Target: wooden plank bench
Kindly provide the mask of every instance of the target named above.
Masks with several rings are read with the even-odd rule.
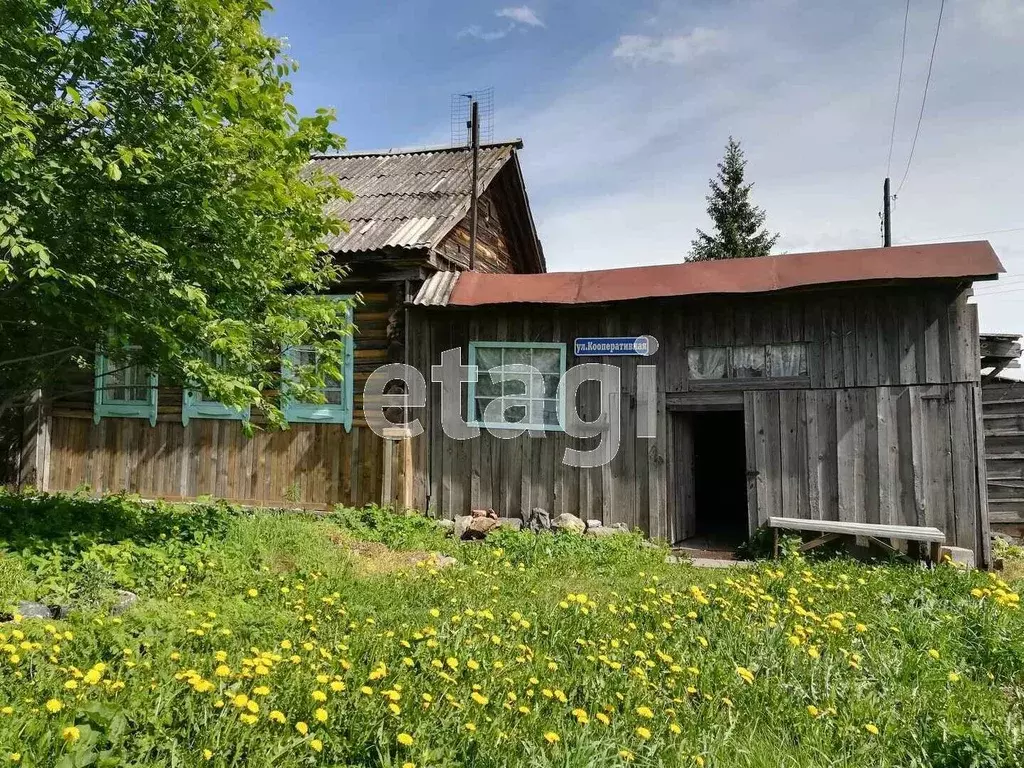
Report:
[[[779,530],[786,530],[820,532],[824,535],[800,545],[800,552],[809,550],[843,537],[863,537],[890,552],[898,552],[882,539],[922,542],[929,544],[929,558],[933,563],[939,560],[939,548],[945,541],[945,534],[939,529],[933,527],[878,524],[781,517],[769,517],[767,523],[773,531],[773,556],[777,559],[779,551]]]

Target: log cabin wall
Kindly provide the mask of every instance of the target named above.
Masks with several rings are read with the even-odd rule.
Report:
[[[1024,382],[1001,379],[993,379],[982,384],[982,402],[990,521],[994,527],[1016,535],[1024,534]]]
[[[962,284],[934,283],[925,286],[818,290],[784,294],[626,302],[599,306],[514,306],[416,310],[424,342],[416,362],[429,382],[429,364],[436,364],[443,350],[459,346],[466,362],[469,340],[560,341],[567,346],[567,368],[582,362],[603,362],[621,368],[621,447],[613,462],[599,469],[576,469],[560,463],[565,447],[590,448],[597,440],[576,440],[559,431],[502,440],[483,430],[479,439],[460,442],[446,438],[439,427],[439,386],[431,386],[427,413],[419,412],[427,434],[416,443],[416,502],[447,518],[487,506],[505,515],[525,517],[533,506],[640,528],[649,534],[675,541],[686,535],[680,456],[684,451],[674,415],[694,409],[734,408],[745,413],[750,530],[772,515],[935,525],[947,531],[949,540],[983,554],[987,545],[986,505],[977,472],[984,436],[978,430],[980,396],[976,310]],[[805,342],[808,374],[805,382],[759,382],[756,389],[742,390],[688,379],[687,352],[689,348],[756,344]],[[575,337],[637,335],[652,334],[661,344],[654,357],[574,357]],[[636,439],[636,365],[656,365],[658,431],[655,439]],[[582,418],[593,419],[600,410],[593,391],[583,392],[579,403]]]
[[[355,309],[353,429],[348,433],[341,424],[294,423],[284,431],[257,431],[251,439],[243,434],[241,421],[192,418],[187,426],[181,424],[182,388],[161,385],[158,394],[158,417],[155,427],[143,419],[107,418],[93,424],[92,370],[80,371],[77,383],[54,395],[51,406],[37,485],[51,491],[89,490],[95,493],[127,491],[151,498],[182,499],[212,496],[243,504],[322,507],[338,503],[356,505],[380,501],[384,442],[364,424],[361,392],[369,373],[389,359],[389,325],[394,329],[396,294],[393,285],[361,286],[362,303]]]

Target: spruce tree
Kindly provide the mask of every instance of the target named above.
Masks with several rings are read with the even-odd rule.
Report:
[[[753,183],[744,183],[744,173],[746,164],[740,144],[730,135],[723,160],[718,163],[717,177],[709,180],[711,192],[707,197],[708,206],[707,210],[714,226],[714,234],[708,234],[698,228],[689,256],[689,261],[700,261],[761,256],[768,255],[779,237],[778,233],[772,234],[762,228],[766,217],[765,211],[750,202],[750,193]]]

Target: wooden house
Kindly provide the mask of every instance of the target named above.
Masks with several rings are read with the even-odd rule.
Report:
[[[990,522],[993,529],[1018,537],[1024,536],[1024,380],[1006,375],[1005,370],[1020,369],[1021,339],[1020,334],[982,334],[980,339],[982,376],[982,402]]]
[[[357,196],[350,202],[338,200],[331,211],[348,222],[350,228],[328,244],[331,252],[349,267],[349,276],[335,292],[362,296],[353,317],[357,329],[349,351],[351,375],[338,394],[338,407],[289,414],[290,428],[284,431],[258,431],[252,439],[244,436],[239,414],[226,413],[215,404],[198,403],[180,384],[137,376],[144,393],[138,402],[103,402],[88,370],[61,391],[47,393],[30,417],[22,447],[21,482],[49,491],[88,489],[97,493],[127,491],[151,498],[186,499],[210,495],[244,504],[322,507],[338,503],[357,505],[381,501],[382,483],[391,458],[384,440],[367,428],[362,416],[362,386],[370,372],[387,362],[403,362],[413,338],[407,323],[407,304],[423,280],[438,270],[468,269],[471,151],[461,147],[322,156],[311,160]],[[477,270],[483,272],[543,272],[546,264],[534,225],[518,157],[521,141],[484,144],[479,153]]]
[[[479,238],[470,271],[469,201],[470,153],[464,149],[356,154],[313,159],[357,195],[334,210],[351,224],[329,247],[351,270],[337,294],[361,294],[349,356],[351,373],[327,408],[291,410],[289,430],[244,435],[239,419],[227,417],[174,384],[138,378],[124,389],[153,395],[129,407],[92,396],[89,374],[79,387],[46,395],[26,436],[22,478],[46,490],[132,491],[147,497],[186,499],[209,495],[245,504],[318,507],[382,502],[451,518],[481,506],[524,519],[534,507],[628,525],[669,541],[739,542],[771,516],[936,526],[987,563],[988,531],[976,308],[968,301],[973,281],[993,278],[1003,269],[988,243],[975,242],[817,253],[576,273],[547,273],[517,157],[520,143],[486,144],[480,153]],[[370,373],[383,363],[407,363],[427,381],[425,402],[387,413],[392,422],[419,422],[422,432],[398,426],[374,432],[364,420],[363,387]],[[445,350],[454,350],[482,376],[457,392],[460,421],[485,427],[471,440],[453,439],[443,430],[440,386],[428,383]],[[611,393],[587,381],[570,400],[558,383],[565,372],[594,361],[613,367],[622,387]],[[537,371],[526,391],[495,387],[489,371],[511,361],[529,362]],[[614,432],[616,452],[602,465],[584,469],[564,462],[566,450],[589,451]],[[600,354],[602,339],[634,339],[644,355]],[[573,438],[564,426],[574,412],[593,430]]]

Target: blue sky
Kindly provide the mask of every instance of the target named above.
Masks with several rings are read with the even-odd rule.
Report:
[[[540,234],[552,271],[675,262],[684,258],[696,228],[706,226],[705,187],[730,133],[744,144],[756,201],[767,210],[769,227],[781,232],[780,252],[870,246],[878,243],[878,213],[889,145],[905,5],[897,0],[711,0],[692,2],[633,0],[433,1],[341,3],[324,0],[282,0],[265,21],[269,33],[286,38],[300,69],[294,80],[296,104],[304,112],[331,105],[351,150],[411,146],[449,142],[449,99],[456,92],[494,86],[496,138],[523,137],[522,163]],[[931,84],[916,153],[894,208],[894,240],[920,243],[977,234],[992,241],[1009,272],[999,285],[977,286],[983,330],[1024,332],[1024,148],[1024,100],[1019,96],[1024,73],[1024,2],[1020,0],[946,0]],[[895,188],[903,176],[916,126],[940,0],[911,0],[903,83],[891,170]]]

